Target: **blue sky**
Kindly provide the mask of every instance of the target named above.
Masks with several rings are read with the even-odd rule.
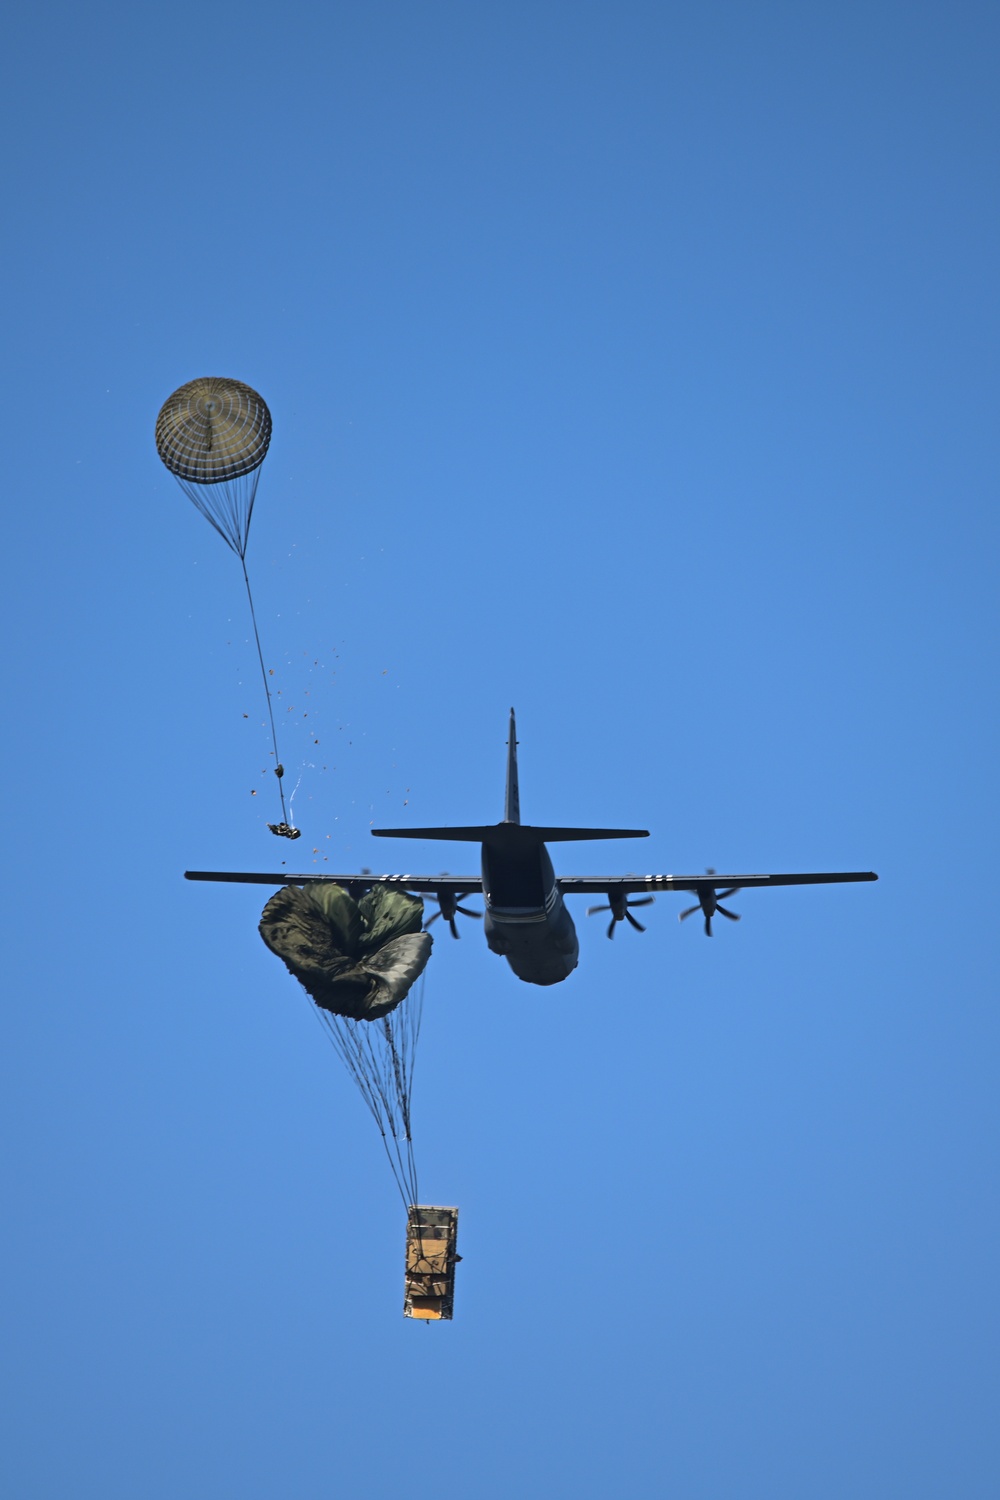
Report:
[[[35,1497],[425,1495],[588,1497],[993,1497],[997,1491],[997,1021],[994,938],[997,729],[997,10],[981,4],[537,4],[193,7],[112,6],[24,10],[10,21],[4,63],[6,254],[7,972],[2,1080],[3,1310],[0,1468],[7,1494]],[[302,996],[254,931],[266,891],[185,885],[184,868],[471,868],[476,853],[374,844],[369,827],[499,819],[507,710],[517,705],[525,820],[649,827],[643,844],[559,849],[565,873],[876,868],[879,885],[743,894],[711,944],[662,897],[642,936],[578,917],[582,963],[563,987],[521,986],[468,922],[460,944],[438,936],[428,974],[414,1113],[424,1196],[461,1209],[456,1322],[429,1331],[401,1319],[403,1216],[373,1128]],[[198,374],[234,375],[262,391],[275,418],[248,554],[301,841],[293,849],[265,831],[277,810],[239,565],[156,461],[152,424],[168,393]]]

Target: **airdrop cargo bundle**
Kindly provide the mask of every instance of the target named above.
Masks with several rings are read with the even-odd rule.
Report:
[[[461,1257],[456,1254],[458,1207],[412,1205],[408,1211],[404,1311],[404,1316],[428,1321],[451,1320],[453,1315],[455,1268]]]

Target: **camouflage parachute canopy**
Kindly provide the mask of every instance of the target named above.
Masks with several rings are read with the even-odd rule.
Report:
[[[205,377],[183,384],[164,403],[156,420],[155,441],[159,457],[192,501],[240,557],[245,556],[250,520],[261,466],[268,450],[272,428],[271,415],[262,397],[247,384],[227,378]]]
[[[377,885],[357,902],[339,884],[325,882],[305,887],[285,886],[266,903],[259,926],[261,937],[323,1010],[355,1020],[372,1020],[385,1016],[400,1004],[428,962],[433,938],[422,930],[423,903],[418,898]]]

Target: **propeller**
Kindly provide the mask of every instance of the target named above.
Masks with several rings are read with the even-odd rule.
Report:
[[[740,915],[732,912],[721,905],[720,901],[738,892],[742,888],[735,886],[718,892],[714,886],[707,882],[697,886],[698,904],[687,909],[679,914],[679,920],[681,921],[701,910],[705,918],[705,935],[712,937],[711,923],[713,917],[717,912],[732,921],[740,921]],[[714,869],[707,869],[706,874],[715,875]]]
[[[460,935],[455,919],[456,914],[460,914],[474,918],[481,918],[483,914],[478,911],[469,910],[458,903],[465,894],[462,892],[442,891],[435,893],[440,908],[424,924],[425,930],[441,916],[448,923],[453,938],[458,939]]]
[[[608,939],[613,939],[615,926],[622,920],[627,920],[633,928],[641,932],[647,929],[631,913],[630,908],[652,904],[655,898],[650,896],[629,900],[624,894],[609,892],[609,903],[592,907],[587,910],[588,916],[604,911],[610,911],[612,915],[607,932]]]

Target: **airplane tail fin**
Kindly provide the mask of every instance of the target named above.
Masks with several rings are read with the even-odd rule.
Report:
[[[520,818],[515,713],[510,711],[504,820],[499,824],[452,827],[371,829],[373,836],[455,842],[472,842],[514,850],[524,850],[548,842],[648,837],[648,831],[637,829],[620,829],[537,827],[521,824]]]
[[[515,713],[512,707],[510,712],[504,816],[504,823],[520,825],[520,818]]]

